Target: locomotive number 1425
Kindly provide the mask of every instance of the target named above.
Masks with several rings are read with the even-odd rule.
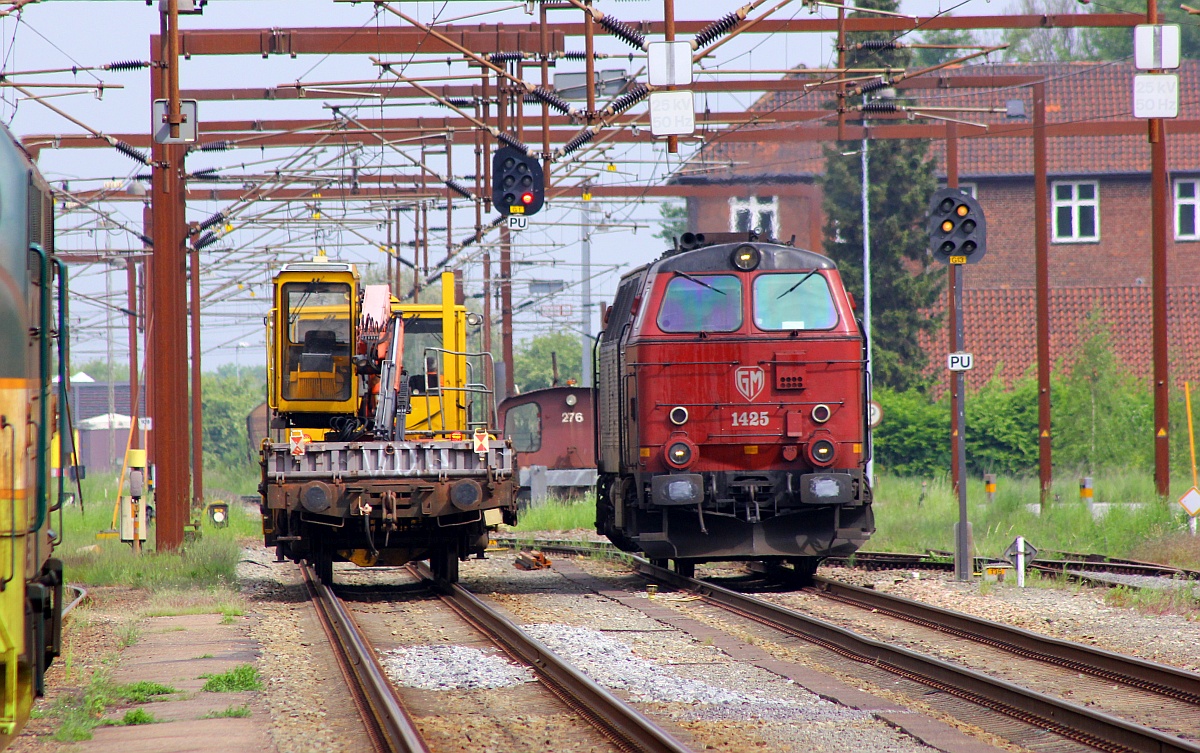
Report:
[[[769,414],[765,411],[736,411],[732,413],[732,427],[764,427],[769,425]]]

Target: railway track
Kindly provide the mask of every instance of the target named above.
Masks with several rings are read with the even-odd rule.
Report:
[[[333,647],[336,660],[350,690],[352,699],[362,719],[375,753],[429,753],[429,749],[414,721],[400,703],[378,660],[378,655],[335,593],[317,578],[312,568],[302,565],[301,569],[312,601],[316,608],[319,620]]]
[[[1140,753],[1200,753],[1200,745],[1179,735],[1200,733],[1195,726],[1177,733],[1163,731],[1000,678],[891,643],[878,640],[770,602],[703,581],[687,578],[635,558],[632,568],[652,581],[701,596],[706,602],[780,632],[815,643],[842,656],[871,665],[1012,718],[1097,749],[1107,751],[1136,751]],[[1186,705],[1195,717],[1196,707],[1191,701],[1163,695],[1168,668],[1164,668],[1153,687],[1143,690],[1161,700]],[[1189,687],[1199,687],[1200,677],[1181,672],[1173,677],[1188,677]],[[1149,673],[1149,663],[1130,660],[1142,666],[1132,672]],[[1055,650],[1044,646],[1034,653],[1052,656]],[[1110,673],[1118,657],[1114,654],[1107,660]],[[1129,687],[1137,687],[1140,682],[1131,677],[1125,680]],[[1031,633],[1026,644],[1027,649],[1038,636]],[[1174,722],[1175,709],[1168,709]]]
[[[705,603],[789,636],[798,637],[854,661],[867,664],[1100,751],[1200,751],[1200,675],[1193,673],[1052,638],[818,577],[816,590],[827,598],[864,610],[859,620],[899,619],[926,632],[925,641],[941,645],[949,640],[975,643],[994,657],[975,657],[979,669],[909,648],[894,639],[879,640],[819,618],[709,582],[687,578],[638,558],[622,555],[631,568],[654,583],[700,596]],[[594,548],[578,543],[543,542],[547,551],[594,554]],[[1056,692],[1083,698],[1082,704],[1065,699]],[[942,653],[963,654],[956,645]]]
[[[546,689],[608,739],[616,749],[633,753],[691,753],[690,749],[656,725],[654,721],[610,693],[519,628],[512,621],[460,585],[437,581],[424,563],[406,569],[476,631],[483,634],[517,662],[529,667]],[[321,584],[309,567],[302,567],[307,585],[322,624],[333,643],[336,656],[376,753],[427,753],[431,750],[411,716],[404,709],[380,662],[378,654],[333,589]]]

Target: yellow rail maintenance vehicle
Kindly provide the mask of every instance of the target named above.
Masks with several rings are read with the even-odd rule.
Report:
[[[515,521],[515,455],[508,440],[498,439],[495,399],[483,376],[492,370],[491,354],[467,349],[467,329],[480,321],[456,301],[454,274],[441,276],[442,303],[402,304],[382,285],[363,286],[354,265],[316,258],[313,262],[287,264],[274,279],[274,305],[268,318],[268,399],[274,427],[284,431],[287,442],[263,441],[261,453],[264,542],[282,558],[308,561],[325,583],[331,582],[333,561],[352,562],[360,566],[398,565],[427,558],[439,579],[457,581],[459,561],[486,549],[489,527]]]

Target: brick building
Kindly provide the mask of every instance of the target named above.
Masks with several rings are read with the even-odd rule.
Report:
[[[1140,376],[1150,374],[1150,149],[1143,130],[1133,135],[1048,138],[1052,360],[1067,357],[1075,347],[1080,323],[1097,307],[1113,330],[1117,352]],[[982,129],[959,127],[959,184],[976,194],[988,215],[988,256],[967,270],[965,300],[967,339],[977,357],[979,373],[989,374],[998,366],[1007,380],[1025,372],[1034,361],[1034,250],[1035,246],[1032,103],[1029,88],[899,91],[900,104],[951,107],[1004,107],[1009,100],[1021,99],[1029,119],[1011,120],[1003,113],[948,113],[953,117],[980,123],[1029,123],[1028,137],[974,138]],[[726,144],[716,139],[695,155],[674,182],[704,189],[688,199],[689,230],[761,230],[785,240],[794,235],[798,245],[821,251],[823,218],[817,177],[825,170],[823,143],[803,139],[806,124],[783,123],[753,128],[792,128],[798,139]],[[1200,377],[1200,133],[1171,134],[1168,122],[1168,161],[1173,218],[1168,248],[1169,333],[1174,375],[1180,379]],[[1044,79],[1049,124],[1130,120],[1133,65],[1126,63],[1062,63],[971,66],[946,71],[956,76],[1031,75]],[[816,91],[800,96],[793,92],[768,94],[751,107],[769,121],[771,112],[803,109],[814,113],[813,124],[830,124],[818,111],[831,105],[832,94]],[[1190,118],[1200,98],[1200,61],[1186,61],[1180,71],[1181,118]],[[930,147],[939,177],[944,180],[944,141],[935,140]]]

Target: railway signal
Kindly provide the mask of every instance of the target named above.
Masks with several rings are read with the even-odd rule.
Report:
[[[544,201],[544,180],[542,167],[537,157],[511,146],[506,146],[497,150],[493,156],[493,192],[492,197],[493,204],[502,215],[520,215],[529,216],[537,213],[542,208]]]
[[[986,221],[983,210],[977,200],[959,188],[944,188],[934,193],[929,206],[929,221],[930,247],[936,259],[949,264],[973,264],[981,260],[986,252]]]

